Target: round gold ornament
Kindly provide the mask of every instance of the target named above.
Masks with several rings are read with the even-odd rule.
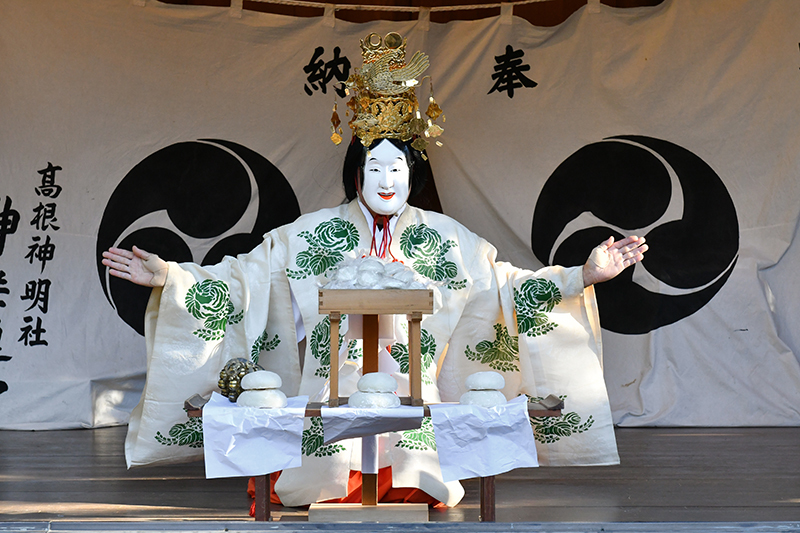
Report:
[[[258,370],[263,370],[262,367],[245,358],[234,358],[227,362],[221,371],[220,370],[218,385],[222,395],[227,397],[231,402],[235,402],[242,391],[241,384],[241,380],[245,375]]]

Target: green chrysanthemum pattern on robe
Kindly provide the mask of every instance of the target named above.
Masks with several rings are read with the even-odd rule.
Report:
[[[310,417],[310,427],[303,431],[301,439],[301,451],[303,455],[311,457],[328,457],[340,452],[345,451],[345,446],[338,444],[332,444],[324,445],[324,434],[322,417]]]
[[[173,425],[168,432],[168,437],[163,436],[161,432],[156,432],[154,439],[164,446],[187,446],[191,448],[199,448],[203,447],[203,429],[201,417],[190,417],[187,422]]]
[[[484,340],[479,342],[476,346],[474,352],[468,345],[465,350],[465,354],[468,359],[472,361],[478,361],[483,364],[487,364],[491,369],[501,372],[519,372],[519,340],[517,336],[512,336],[508,333],[508,329],[503,324],[497,323],[493,325],[495,332],[495,341]]]
[[[434,431],[431,417],[424,417],[420,428],[411,430],[403,431],[401,439],[395,446],[401,448],[412,450],[418,450],[425,451],[430,450],[437,451]]]
[[[243,317],[243,310],[236,313],[230,298],[229,286],[224,281],[207,279],[194,284],[188,291],[184,301],[188,312],[195,318],[203,321],[203,327],[192,333],[205,341],[215,341],[223,338],[228,324],[235,324],[241,321]]]
[[[358,346],[357,340],[351,339],[348,343],[348,360],[357,360],[363,358],[363,352],[362,348]]]
[[[571,436],[585,432],[593,426],[594,420],[591,414],[584,423],[581,416],[575,412],[564,413],[558,417],[530,417],[530,421],[533,429],[535,439],[540,442],[546,444],[550,444]],[[531,402],[536,402],[541,401],[543,397],[534,397],[528,396]],[[563,401],[567,399],[567,395],[558,396]]]
[[[436,342],[434,336],[424,329],[421,329],[421,351],[422,381],[427,384],[434,383],[428,374],[428,370],[433,366],[434,358],[436,350]],[[400,367],[399,371],[405,374],[409,374],[409,353],[407,344],[400,343],[396,343],[391,346],[390,354]]]
[[[326,316],[317,325],[312,332],[309,345],[313,356],[319,361],[319,368],[315,370],[315,376],[326,378],[330,377],[330,317]],[[350,360],[358,360],[364,355],[356,340],[352,338],[347,345],[347,358]],[[340,331],[339,338],[339,347],[344,341],[344,335]],[[347,319],[347,315],[341,315],[341,325]]]
[[[268,332],[265,330],[255,341],[251,349],[251,359],[253,363],[258,364],[261,352],[274,350],[281,342],[277,334],[270,341]]]
[[[525,281],[519,288],[514,290],[514,299],[517,316],[517,327],[519,335],[527,334],[532,337],[546,334],[553,330],[558,325],[550,321],[548,314],[551,310],[562,301],[562,296],[557,286],[551,281],[538,278],[532,278]]]
[[[310,349],[314,358],[318,360],[320,366],[315,371],[314,375],[317,377],[329,378],[330,374],[330,343],[331,339],[330,320],[330,316],[325,316],[314,328],[310,340]],[[345,336],[340,332],[339,337],[339,345],[341,346]]]
[[[320,275],[333,268],[344,259],[344,253],[351,251],[356,247],[359,239],[359,234],[354,224],[338,217],[321,223],[312,231],[302,231],[297,235],[307,241],[308,249],[297,254],[295,262],[299,270],[287,269],[287,276],[293,279],[304,279],[311,275]]]
[[[445,256],[449,250],[458,246],[455,241],[449,240],[443,242],[440,233],[424,224],[411,225],[403,231],[400,240],[400,248],[405,255],[414,260],[413,269],[420,274],[434,281],[447,282],[447,288],[455,290],[463,289],[466,285],[465,278],[456,282],[454,278],[458,277],[458,269],[455,262],[447,260]]]

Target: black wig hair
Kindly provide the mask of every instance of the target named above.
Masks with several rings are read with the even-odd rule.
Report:
[[[345,157],[342,174],[345,193],[348,200],[354,200],[357,196],[356,178],[359,180],[358,187],[363,186],[363,170],[368,150],[377,146],[384,138],[377,139],[368,147],[364,146],[358,138],[354,135],[349,146]],[[410,189],[409,198],[413,197],[423,189],[428,178],[432,173],[429,161],[423,157],[423,153],[411,147],[411,141],[406,142],[396,139],[386,139],[403,152],[409,165]]]

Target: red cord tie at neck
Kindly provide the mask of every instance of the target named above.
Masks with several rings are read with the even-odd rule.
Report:
[[[392,238],[389,221],[391,217],[384,215],[378,215],[373,218],[372,237],[370,251],[370,255],[374,254],[382,259],[387,259],[387,251],[393,262],[398,261],[393,255],[390,248],[391,246]],[[376,239],[376,235],[379,228],[379,222],[382,227],[381,232],[382,233],[380,245],[377,244]]]

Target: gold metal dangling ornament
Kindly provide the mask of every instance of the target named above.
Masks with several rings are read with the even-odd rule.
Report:
[[[443,113],[442,109],[439,106],[435,100],[432,79],[429,86],[430,90],[429,105],[426,111],[426,114],[431,120],[436,121]],[[443,123],[445,120],[443,116]]]
[[[429,99],[429,105],[426,111],[426,115],[435,121],[441,116],[443,115],[443,112],[439,106],[434,98],[432,94]]]
[[[429,144],[427,140],[422,136],[418,136],[411,144],[413,148],[421,152],[425,150]]]
[[[424,132],[424,136],[434,138],[439,136],[445,131],[441,127],[436,124],[431,120],[428,121],[428,126]]]
[[[427,126],[424,132],[425,137],[430,138],[437,138],[445,131],[442,127],[435,123],[438,118],[442,116],[442,123],[445,119],[443,112],[435,100],[432,79],[430,82],[430,88],[429,105],[426,111],[426,115],[429,117],[427,121]],[[441,142],[437,140],[436,142],[437,146],[441,146]]]
[[[331,140],[335,145],[339,145],[342,141],[342,130],[340,126],[341,121],[338,115],[337,108],[337,103],[335,102],[333,107],[333,111],[331,119],[331,133],[332,131]]]
[[[425,121],[421,117],[419,110],[415,111],[415,117],[411,120],[410,125],[410,132],[414,135],[421,135],[426,127]]]

